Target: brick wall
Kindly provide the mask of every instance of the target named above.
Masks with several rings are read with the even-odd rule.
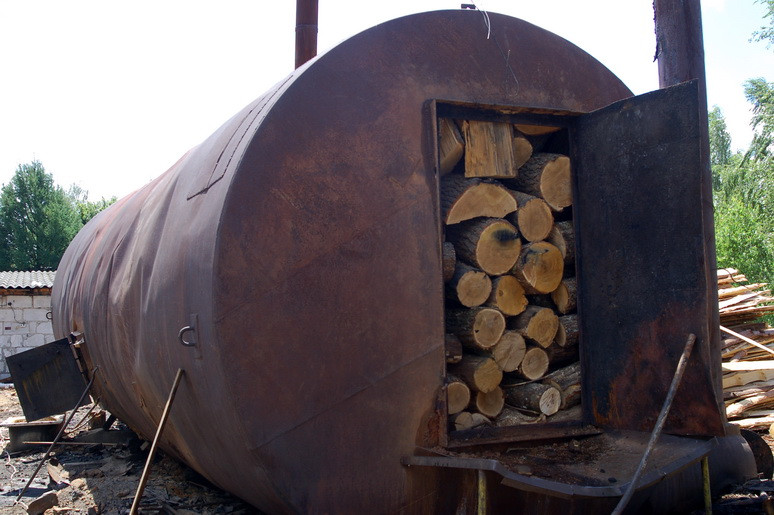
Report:
[[[3,356],[0,360],[0,378],[8,376],[8,370],[5,357],[54,341],[52,326],[50,319],[51,303],[51,295],[14,295],[0,296],[0,352]]]

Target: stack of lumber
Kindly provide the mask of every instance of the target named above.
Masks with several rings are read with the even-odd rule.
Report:
[[[574,269],[574,235],[571,214],[572,195],[569,157],[560,154],[536,151],[541,137],[528,138],[510,123],[440,118],[439,127],[441,217],[444,224],[443,263],[446,298],[447,409],[452,430],[464,430],[483,424],[506,426],[533,422],[579,418],[580,376]]]
[[[774,422],[774,328],[758,319],[774,311],[774,299],[764,283],[747,284],[747,278],[734,269],[720,269],[718,273],[718,285],[722,348],[723,390],[727,416],[730,422],[744,428],[769,428]]]

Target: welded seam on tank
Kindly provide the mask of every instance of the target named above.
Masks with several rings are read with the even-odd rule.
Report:
[[[253,446],[250,450],[256,450],[264,446],[304,425],[313,419],[326,413],[366,391],[376,386],[396,373],[405,368],[435,352],[438,352],[439,348],[443,347],[443,343],[438,343],[430,348],[425,352],[406,361],[400,364],[374,381],[367,377],[368,384],[343,397],[333,404],[308,416],[299,422],[285,429],[280,430],[277,434]]]

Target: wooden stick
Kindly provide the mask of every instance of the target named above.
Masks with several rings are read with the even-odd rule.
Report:
[[[123,444],[111,442],[87,442],[65,441],[60,441],[56,444],[66,446],[86,446],[95,445],[114,446],[118,446]],[[51,445],[55,442],[35,441],[23,441],[22,444],[35,445]]]
[[[771,349],[753,340],[731,330],[721,325],[720,328],[721,331],[740,339],[746,342],[762,349],[769,353],[774,354],[774,350]]]
[[[674,376],[662,408],[644,453],[637,469],[624,495],[621,499],[612,513],[612,515],[620,515],[623,511],[631,498],[633,494],[640,476],[644,470],[653,448],[660,435],[683,375],[696,340],[695,334],[690,334],[688,338],[683,352],[678,363]]]
[[[130,515],[136,515],[138,512],[139,504],[145,487],[147,483],[151,465],[156,452],[157,446],[159,440],[171,409],[172,403],[184,371],[182,368],[179,368],[175,378],[166,404],[161,417],[144,469],[130,511]]]

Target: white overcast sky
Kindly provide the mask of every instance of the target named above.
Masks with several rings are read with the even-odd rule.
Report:
[[[19,164],[39,160],[63,188],[74,183],[89,191],[91,199],[126,195],[166,170],[186,151],[204,139],[231,116],[293,70],[295,1],[243,0],[140,0],[120,2],[109,0],[0,0],[0,183],[7,183]],[[522,18],[570,40],[604,63],[637,94],[658,88],[657,71],[653,58],[655,43],[651,0],[480,0],[478,8]],[[723,108],[735,148],[745,148],[751,136],[748,126],[750,114],[743,92],[743,81],[754,76],[774,80],[774,50],[748,41],[752,32],[762,25],[763,6],[751,0],[709,0],[702,2],[709,103]],[[392,18],[423,11],[460,8],[459,0],[395,0],[368,2],[320,0],[318,49],[321,53],[362,30]]]

